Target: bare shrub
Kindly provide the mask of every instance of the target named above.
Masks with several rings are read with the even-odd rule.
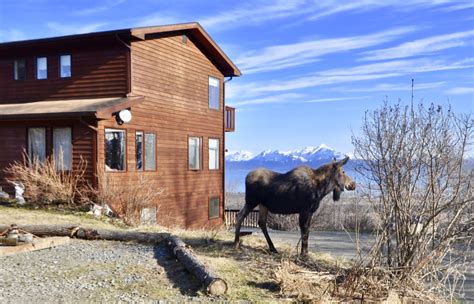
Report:
[[[98,180],[98,187],[92,191],[96,202],[102,205],[108,204],[117,215],[122,218],[127,225],[136,226],[140,224],[141,213],[142,209],[155,207],[159,205],[159,200],[163,198],[166,189],[155,187],[154,183],[150,180],[146,174],[137,174],[138,180],[128,176],[128,181],[114,179],[112,175],[107,173],[102,170],[98,170],[97,176]]]
[[[448,108],[432,105],[426,107],[421,103],[417,106],[402,106],[400,102],[394,105],[384,104],[380,109],[366,113],[360,135],[353,136],[356,157],[365,160],[356,170],[368,179],[364,194],[380,218],[380,222],[377,228],[377,241],[368,260],[368,265],[388,269],[393,282],[397,281],[412,286],[418,282],[428,289],[453,297],[460,287],[458,274],[462,274],[464,251],[469,250],[472,237],[473,221],[472,207],[474,199],[473,187],[474,171],[466,167],[466,154],[472,144],[474,128],[474,121],[470,115],[456,115]],[[447,261],[450,256],[453,260]]]
[[[16,182],[21,182],[25,189],[24,196],[27,201],[32,204],[42,205],[57,204],[65,204],[69,207],[77,207],[83,205],[85,201],[82,193],[82,189],[87,187],[84,178],[84,174],[87,167],[87,163],[82,157],[79,163],[72,171],[58,170],[58,164],[54,157],[47,158],[44,162],[40,162],[37,158],[30,160],[25,152],[23,161],[16,161],[3,171],[8,175],[7,181],[11,183]]]

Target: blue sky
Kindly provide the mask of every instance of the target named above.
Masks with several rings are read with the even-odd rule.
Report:
[[[226,144],[229,150],[246,150],[257,152],[266,149],[278,149],[287,150],[324,143],[342,152],[352,152],[351,134],[358,132],[364,112],[380,106],[384,99],[410,102],[411,90],[411,78],[415,79],[415,100],[445,104],[449,101],[456,112],[474,113],[474,1],[424,0],[413,1],[371,0],[353,1],[331,0],[297,1],[229,1],[79,0],[75,1],[17,0],[0,0],[0,42],[140,26],[199,21],[215,40],[241,69],[244,76],[232,80],[227,87],[227,104],[237,106],[237,132],[228,134]]]

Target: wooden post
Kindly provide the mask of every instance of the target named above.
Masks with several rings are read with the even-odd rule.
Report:
[[[185,266],[187,270],[193,274],[203,285],[207,293],[213,295],[222,295],[226,293],[228,288],[227,283],[222,279],[218,277],[207,267],[199,261],[196,257],[190,250],[186,248],[186,244],[180,239],[174,236],[170,236],[167,240],[168,245],[171,247],[178,260]]]

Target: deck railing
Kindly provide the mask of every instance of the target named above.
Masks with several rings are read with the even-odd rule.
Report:
[[[235,108],[229,106],[225,106],[225,131],[228,132],[234,132],[235,130]]]
[[[244,220],[242,224],[242,227],[251,227],[258,228],[258,220],[259,212],[258,210],[254,210],[250,212],[250,213]],[[226,226],[230,226],[231,227],[235,226],[237,219],[237,215],[240,210],[236,209],[225,209],[225,220]]]

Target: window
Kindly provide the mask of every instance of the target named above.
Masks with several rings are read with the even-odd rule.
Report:
[[[209,77],[209,108],[219,110],[219,88],[220,84],[219,79],[213,77]]]
[[[18,59],[14,61],[14,80],[25,80],[26,78],[26,60],[24,59]]]
[[[188,159],[189,157],[189,169],[194,170],[199,170],[201,165],[201,138],[199,137],[189,137],[188,148],[189,154]]]
[[[44,162],[46,155],[46,128],[28,128],[28,155],[30,164],[35,161]]]
[[[220,199],[217,197],[213,198],[212,197],[209,201],[209,219],[218,218],[220,214]]]
[[[125,138],[126,134],[124,130],[106,129],[105,132],[105,163],[107,171],[125,171],[126,166],[125,159]]]
[[[143,132],[136,132],[136,136],[135,140],[136,146],[136,169],[139,171],[143,170]]]
[[[145,170],[155,170],[156,168],[156,135],[152,133],[145,133]]]
[[[67,127],[62,128],[53,128],[53,151],[57,170],[71,170],[72,166],[72,135],[71,128]]]
[[[209,139],[209,170],[218,170],[219,168],[219,140],[217,139]]]
[[[42,79],[47,79],[47,58],[45,57],[38,57],[37,60],[36,71],[37,79],[41,80]]]
[[[71,77],[71,55],[61,55],[60,58],[60,77],[63,78],[67,78]]]

